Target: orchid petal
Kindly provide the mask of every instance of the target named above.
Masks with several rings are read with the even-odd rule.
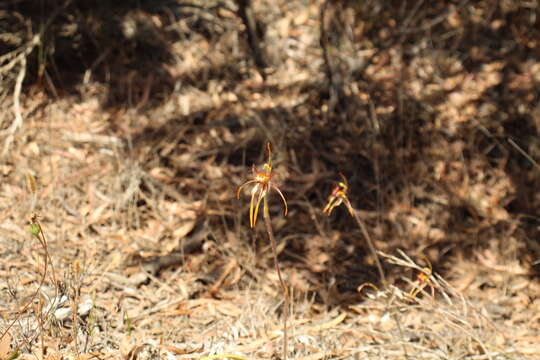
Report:
[[[250,227],[252,227],[253,228],[256,221],[256,212],[255,215],[255,221],[254,218],[254,200],[256,195],[256,191],[252,191],[252,194],[250,202]],[[256,189],[255,187],[254,190]]]
[[[287,216],[288,210],[288,206],[285,198],[283,194],[277,186],[272,184],[272,188],[277,191],[283,201],[285,207],[284,211],[284,215]]]
[[[246,185],[256,182],[255,180],[250,180],[246,182],[239,186],[236,192],[237,199],[238,198],[240,197],[241,189],[245,187]]]
[[[259,208],[262,200],[266,194],[266,192],[264,188],[263,188],[259,190],[258,195],[257,203],[254,210],[254,218],[253,223],[251,227],[255,227],[258,215]]]

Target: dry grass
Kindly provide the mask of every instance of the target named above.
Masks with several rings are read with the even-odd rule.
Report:
[[[263,224],[250,231],[247,203],[235,200],[235,189],[245,180],[251,165],[265,162],[264,143],[273,144],[275,180],[287,198],[290,213],[284,218],[277,198],[269,202],[281,269],[291,292],[289,351],[293,359],[536,359],[539,352],[540,308],[538,274],[538,171],[529,160],[539,158],[537,96],[539,63],[532,54],[540,46],[527,29],[532,5],[510,1],[500,5],[464,1],[409,8],[369,1],[322,7],[320,2],[256,2],[253,12],[266,23],[265,50],[272,68],[264,80],[250,62],[240,19],[226,7],[182,8],[182,18],[145,8],[128,11],[124,21],[149,26],[152,33],[168,44],[166,62],[137,62],[137,39],[123,39],[118,55],[110,49],[89,58],[85,73],[69,67],[69,76],[82,79],[75,87],[62,86],[61,58],[48,58],[48,83],[35,85],[35,52],[22,42],[13,45],[14,57],[0,57],[0,67],[19,59],[3,76],[0,97],[5,113],[0,124],[2,146],[8,149],[0,164],[0,332],[12,325],[0,341],[0,359],[9,358],[15,349],[23,359],[194,359],[227,353],[247,359],[267,359],[282,355],[282,294]],[[382,289],[374,261],[360,231],[344,209],[335,209],[330,219],[321,212],[339,170],[348,176],[349,198],[380,252],[389,287]],[[44,248],[34,241],[28,229],[28,217],[38,212],[54,271],[44,271]],[[415,276],[428,264],[433,263],[434,298],[427,286],[412,300]],[[22,57],[25,53],[28,83],[19,82]],[[25,181],[29,173],[36,179],[36,193],[29,192]],[[321,14],[329,38],[319,42]],[[369,281],[382,290],[356,289]]]

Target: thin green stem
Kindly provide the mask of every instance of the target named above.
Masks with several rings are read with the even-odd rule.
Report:
[[[10,330],[30,307],[38,296],[46,281],[47,275],[49,271],[49,263],[52,270],[52,277],[54,284],[55,293],[54,300],[58,299],[58,289],[54,273],[54,269],[52,264],[52,260],[48,251],[48,244],[41,226],[37,220],[32,222],[31,226],[35,226],[32,229],[32,235],[38,240],[39,244],[43,247],[44,251],[43,262],[44,260],[44,267],[42,272],[40,281],[37,288],[28,301],[16,317],[6,328],[0,335],[0,340],[2,340]],[[13,354],[8,359],[19,353],[19,347],[11,353]],[[51,303],[49,311],[54,311],[54,307]],[[45,316],[48,317],[49,313]]]
[[[277,248],[276,241],[274,235],[268,208],[267,196],[264,197],[263,211],[263,215],[266,227],[267,232],[271,243],[273,253],[274,261],[275,268],[278,275],[279,281],[282,288],[284,298],[283,311],[283,359],[286,360],[288,351],[287,350],[288,335],[287,334],[287,325],[289,313],[289,296],[288,289],[282,277],[278,262],[277,253]]]

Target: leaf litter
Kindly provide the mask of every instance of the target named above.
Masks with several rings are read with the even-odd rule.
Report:
[[[266,48],[276,67],[266,80],[246,63],[238,19],[221,8],[224,27],[218,32],[173,43],[179,61],[166,67],[179,86],[156,107],[146,107],[156,99],[140,97],[137,106],[108,109],[103,106],[103,84],[88,82],[77,95],[56,98],[20,96],[24,121],[0,167],[1,247],[1,357],[18,348],[22,358],[189,359],[228,353],[251,359],[268,358],[281,353],[280,298],[270,250],[261,231],[250,232],[245,218],[250,208],[235,201],[234,192],[251,167],[265,159],[264,143],[273,142],[279,185],[291,204],[288,219],[281,218],[279,203],[270,203],[279,243],[280,264],[292,290],[290,347],[296,359],[363,358],[406,359],[534,359],[539,351],[539,290],[534,264],[540,257],[534,238],[537,175],[501,140],[509,135],[535,156],[538,148],[510,119],[521,116],[534,124],[524,132],[538,128],[531,94],[538,84],[537,63],[516,52],[513,67],[481,42],[464,57],[456,56],[446,39],[459,39],[458,24],[469,24],[485,10],[466,1],[447,5],[451,17],[439,23],[430,8],[413,10],[398,27],[388,9],[366,3],[330,8],[325,20],[334,26],[331,66],[339,90],[327,94],[317,27],[323,2],[261,2],[254,5],[255,14],[266,20]],[[377,247],[383,249],[390,286],[381,290],[376,269],[353,223],[339,210],[328,220],[321,213],[331,181],[341,170],[350,177],[351,199],[368,226]],[[42,253],[28,234],[26,220],[34,209],[40,215],[64,303],[53,303],[51,278],[39,298],[6,333],[7,325],[22,311],[38,285],[43,262]],[[426,287],[411,299],[417,275],[427,266],[425,258],[433,265],[434,297]],[[25,190],[25,175],[36,175],[37,200]],[[61,319],[39,318],[46,306],[65,312]],[[516,24],[516,46],[533,46]],[[503,29],[507,27],[505,14],[527,10],[497,8]],[[423,29],[431,30],[431,46],[413,35]],[[410,48],[391,37],[400,28],[411,43]],[[73,262],[81,262],[81,282],[74,281]],[[355,290],[368,282],[375,284],[359,293]],[[174,23],[179,33],[188,24]],[[474,58],[486,59],[475,67]],[[12,99],[3,97],[7,109]]]

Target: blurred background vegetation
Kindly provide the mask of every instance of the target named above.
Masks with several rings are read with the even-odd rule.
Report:
[[[349,177],[353,204],[362,211],[380,249],[406,248],[414,254],[426,254],[440,272],[454,271],[454,259],[488,249],[538,270],[540,265],[538,195],[540,147],[538,136],[540,129],[540,39],[537,1],[383,1],[357,0],[296,2],[140,0],[125,1],[55,0],[4,0],[0,6],[0,96],[6,110],[19,101],[27,105],[39,93],[48,100],[98,98],[101,110],[109,115],[103,134],[113,134],[131,143],[144,171],[165,167],[173,185],[207,198],[206,209],[223,208],[224,219],[210,218],[214,226],[238,220],[234,201],[222,192],[237,185],[204,173],[188,185],[182,180],[197,164],[210,161],[227,173],[238,166],[261,162],[264,143],[269,138],[275,145],[282,166],[284,187],[292,204],[300,204],[290,214],[296,220],[280,224],[281,236],[293,238],[282,257],[294,264],[296,255],[309,258],[320,252],[332,254],[322,268],[333,273],[340,264],[363,264],[366,252],[361,238],[347,216],[336,215],[331,228],[340,231],[342,246],[313,239],[329,235],[328,224],[314,232],[309,203],[320,206],[339,171]],[[3,135],[12,133],[17,111],[5,113],[1,124]],[[348,243],[363,250],[350,252]],[[182,156],[192,150],[188,164]],[[361,276],[350,288],[366,280]],[[17,82],[22,90],[17,97]]]

